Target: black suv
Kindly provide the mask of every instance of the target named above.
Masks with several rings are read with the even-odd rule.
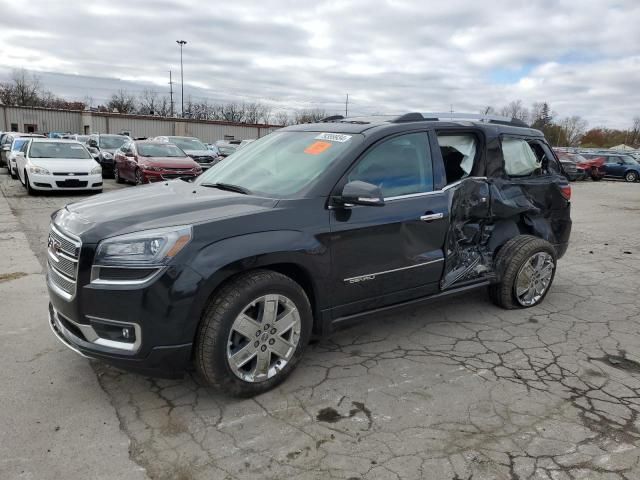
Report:
[[[192,183],[176,180],[105,194],[69,205],[53,214],[48,245],[48,280],[51,328],[59,339],[80,354],[148,374],[176,376],[192,361],[207,382],[239,395],[252,395],[269,389],[284,379],[299,361],[312,333],[323,335],[369,314],[487,287],[492,301],[505,308],[525,308],[540,304],[551,287],[558,260],[566,250],[570,233],[570,188],[560,164],[541,133],[515,121],[485,117],[480,121],[443,121],[436,115],[413,113],[398,117],[330,118],[323,122],[286,127],[244,147],[228,160],[218,163]]]
[[[121,147],[125,143],[131,141],[130,137],[124,135],[108,134],[92,134],[87,141],[88,148],[97,162],[102,166],[103,176],[114,176],[114,157],[115,151]]]

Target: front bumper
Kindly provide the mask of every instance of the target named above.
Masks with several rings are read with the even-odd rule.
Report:
[[[103,180],[101,174],[93,174],[77,176],[43,175],[33,173],[29,173],[29,178],[31,185],[34,190],[50,191],[89,190],[99,190],[103,188]]]
[[[47,281],[50,302],[49,311],[49,324],[56,337],[69,348],[83,356],[104,361],[117,367],[153,376],[173,378],[180,377],[190,362],[193,341],[200,315],[194,299],[202,278],[191,269],[172,267],[149,282],[137,285],[94,284],[89,281],[90,270],[89,259],[93,257],[92,247],[83,245],[84,256],[80,256],[80,267],[78,273],[78,283],[71,295],[65,293],[55,284],[49,267]],[[128,329],[131,334],[124,336],[124,329]]]
[[[146,183],[158,182],[180,178],[195,178],[201,174],[202,172],[197,173],[195,172],[186,171],[185,173],[177,173],[174,171],[157,171],[143,170],[143,181]]]

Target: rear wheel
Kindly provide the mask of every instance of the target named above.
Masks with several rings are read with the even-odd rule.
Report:
[[[197,335],[195,361],[197,369],[209,384],[239,396],[251,396],[267,391],[279,384],[292,372],[302,355],[311,334],[312,316],[309,301],[303,289],[290,278],[276,272],[264,270],[257,270],[240,276],[222,288],[210,302],[204,313]]]
[[[638,173],[633,171],[630,171],[625,174],[625,180],[632,183],[638,181]]]
[[[9,172],[12,179],[17,179],[18,177],[17,172],[16,174],[16,169],[12,168],[10,164],[9,166]]]
[[[540,304],[548,292],[554,279],[556,267],[556,253],[554,247],[548,242],[542,239],[527,235],[520,235],[510,240],[501,248],[496,257],[495,264],[496,271],[500,278],[500,283],[489,286],[489,295],[493,302],[497,305],[507,309],[526,308]]]

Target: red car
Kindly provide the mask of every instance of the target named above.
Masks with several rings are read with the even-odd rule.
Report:
[[[122,145],[114,154],[114,177],[118,183],[129,181],[139,184],[154,182],[178,178],[196,177],[202,173],[202,168],[182,150],[176,146],[165,142],[147,141],[131,141]]]

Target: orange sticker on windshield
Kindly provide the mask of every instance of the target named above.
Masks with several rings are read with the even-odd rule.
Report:
[[[304,153],[313,155],[317,155],[325,151],[332,146],[332,144],[328,142],[320,141],[316,141],[305,149]]]

